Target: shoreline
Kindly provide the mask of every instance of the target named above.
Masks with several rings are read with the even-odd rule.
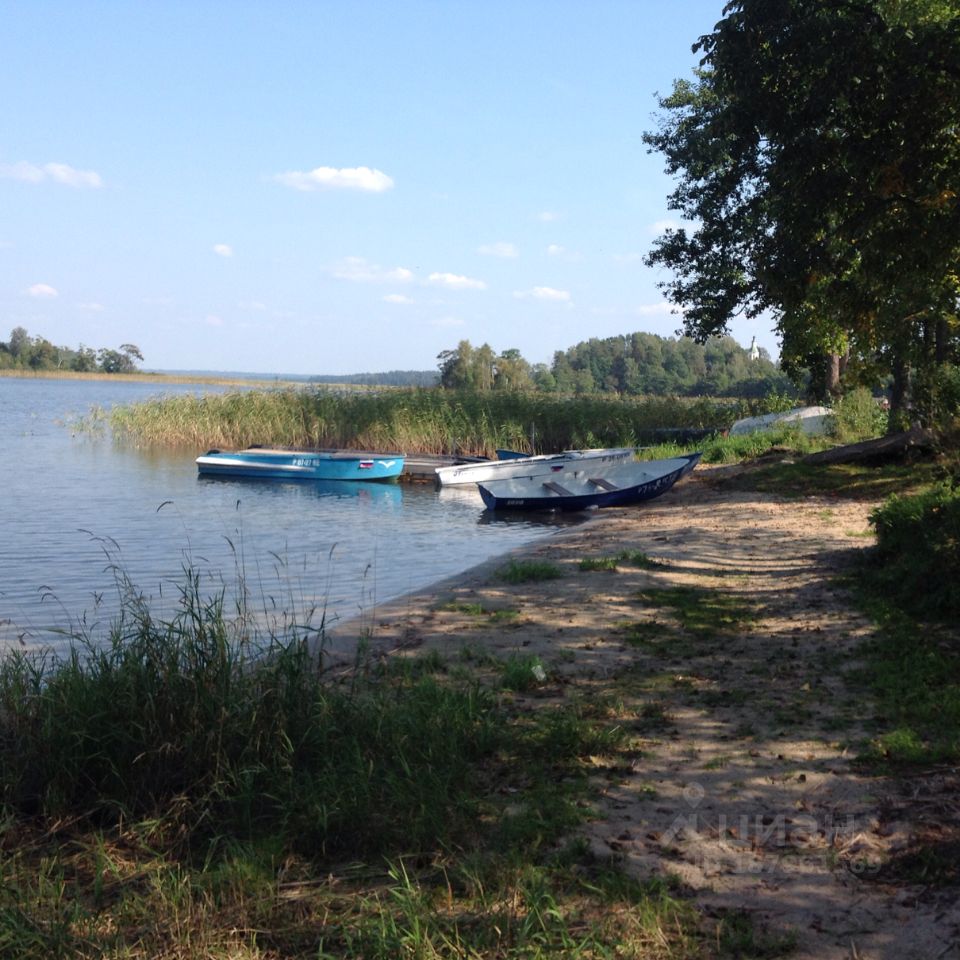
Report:
[[[705,466],[698,469],[665,495],[641,506],[602,510],[591,521],[508,552],[419,590],[376,606],[369,616],[338,623],[330,635],[338,669],[354,665],[357,636],[368,635],[366,654],[375,661],[435,652],[452,664],[466,663],[496,684],[502,664],[519,655],[543,665],[544,681],[525,693],[503,691],[527,710],[601,708],[632,733],[633,746],[614,770],[595,769],[594,819],[578,830],[596,861],[612,860],[636,877],[673,877],[702,911],[748,912],[763,928],[796,940],[795,960],[848,955],[851,929],[862,956],[942,956],[960,929],[960,904],[932,894],[923,898],[879,878],[880,866],[910,844],[914,824],[888,821],[899,782],[861,771],[850,745],[870,740],[871,696],[845,675],[859,666],[860,647],[876,630],[837,583],[837,577],[872,540],[868,517],[877,503],[811,495],[793,500],[725,483],[749,467]],[[558,579],[511,585],[494,576],[510,558],[550,561],[563,571]],[[582,559],[619,558],[612,569],[583,570]]]

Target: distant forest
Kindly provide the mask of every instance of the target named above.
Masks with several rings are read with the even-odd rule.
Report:
[[[618,393],[628,395],[722,396],[760,397],[773,393],[796,393],[795,385],[762,348],[752,353],[730,337],[716,337],[701,345],[688,337],[668,338],[646,333],[636,333],[624,336],[592,339],[555,353],[551,364],[531,364],[514,348],[498,354],[487,343],[475,348],[467,339],[438,355],[438,370],[303,376],[308,382],[427,388],[439,385],[453,389],[496,390],[531,390],[575,394]],[[57,347],[41,336],[31,336],[23,327],[15,327],[8,342],[0,342],[0,369],[58,370],[113,373],[134,372],[143,358],[135,344],[123,344],[119,348]]]
[[[121,345],[118,349],[107,348],[93,349],[82,344],[76,349],[56,346],[42,336],[30,336],[24,327],[17,326],[13,329],[7,342],[0,342],[0,369],[24,369],[40,371],[62,370],[78,372],[125,373],[134,372],[138,369],[137,362],[143,362],[143,357],[138,347],[129,343]]]
[[[729,336],[712,338],[702,345],[687,337],[668,338],[646,333],[600,339],[594,338],[554,354],[553,363],[531,365],[514,349],[497,354],[486,344],[474,348],[468,340],[439,355],[440,382],[445,387],[480,389],[537,389],[542,391],[584,394],[613,392],[629,395],[723,396],[761,397],[773,393],[796,393],[797,387],[762,348],[754,352],[744,348]]]

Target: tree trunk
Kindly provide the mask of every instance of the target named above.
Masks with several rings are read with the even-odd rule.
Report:
[[[892,375],[889,422],[891,431],[896,429],[904,422],[908,420],[908,408],[910,381],[910,370],[909,365],[899,353],[894,359],[892,365]]]
[[[949,356],[949,325],[946,317],[941,314],[937,320],[935,330],[935,362],[938,366],[948,362]]]

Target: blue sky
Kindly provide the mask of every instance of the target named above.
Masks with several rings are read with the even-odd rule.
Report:
[[[200,369],[329,374],[436,367],[437,354],[464,339],[541,362],[581,340],[642,330],[668,336],[679,327],[642,258],[670,215],[662,157],[648,154],[640,136],[655,125],[656,97],[696,66],[691,44],[721,17],[723,0],[480,0],[340,2],[0,0],[0,340],[16,325],[66,347],[139,345],[149,369]],[[752,335],[775,356],[778,342],[766,325],[741,321],[731,331],[746,347]]]

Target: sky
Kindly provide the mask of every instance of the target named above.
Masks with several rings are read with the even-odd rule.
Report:
[[[666,204],[674,183],[641,140],[657,123],[657,99],[698,65],[691,45],[720,19],[724,0],[311,0],[0,0],[0,341],[17,325],[62,347],[140,347],[145,369],[327,374],[436,369],[438,354],[466,340],[542,363],[580,341],[642,331],[672,337],[682,323],[656,285],[667,275],[642,263],[657,234],[678,220]],[[737,341],[780,353],[776,336],[763,321],[741,320],[730,328]]]

